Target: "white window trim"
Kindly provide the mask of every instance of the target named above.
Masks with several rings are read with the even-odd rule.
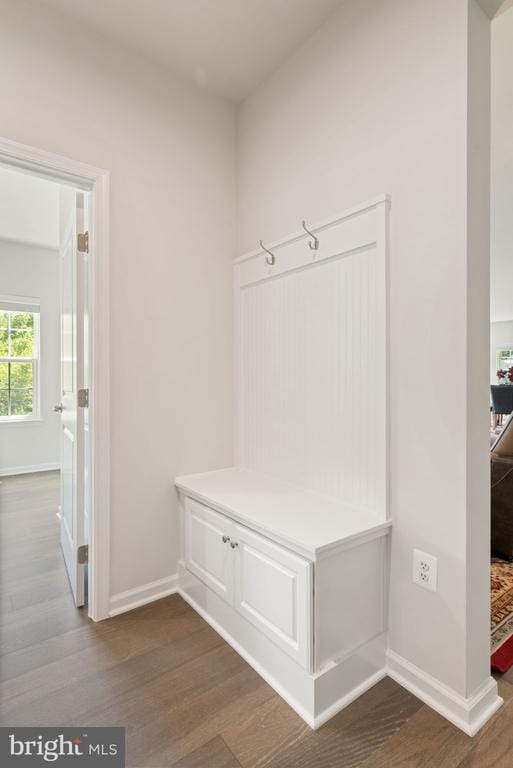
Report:
[[[35,298],[0,295],[0,310],[10,312],[22,312],[34,314],[34,345],[32,357],[0,356],[0,362],[32,362],[33,377],[32,384],[32,413],[25,415],[16,415],[0,416],[0,424],[10,424],[41,421],[41,412],[40,407],[41,397],[40,386],[41,382],[40,369],[40,300]]]
[[[495,361],[496,371],[501,370],[500,365],[500,361],[501,353],[505,351],[513,351],[513,345],[509,345],[511,346],[506,346],[496,347],[495,350]],[[513,365],[513,361],[512,359],[512,363]]]

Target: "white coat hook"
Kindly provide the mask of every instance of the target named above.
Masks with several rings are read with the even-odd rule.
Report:
[[[313,242],[309,240],[309,248],[314,251],[318,250],[319,246],[319,239],[308,229],[306,225],[305,220],[303,220],[302,225],[305,231],[313,240]]]
[[[275,261],[275,257],[273,253],[267,248],[264,246],[262,240],[259,241],[259,242],[262,249],[269,255],[265,257],[265,260],[268,265],[274,265]]]

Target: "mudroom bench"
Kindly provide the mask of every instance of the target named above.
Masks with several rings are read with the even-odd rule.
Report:
[[[311,726],[316,728],[385,675],[387,540],[391,524],[365,509],[354,507],[250,470],[232,468],[176,478],[180,501],[181,527],[181,569],[178,589],[186,601],[212,625]]]

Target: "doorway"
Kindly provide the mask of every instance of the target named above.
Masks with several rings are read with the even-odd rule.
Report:
[[[29,525],[18,525],[20,538],[31,539],[33,528],[44,530],[44,540],[53,538],[49,517],[51,502],[41,503],[39,519],[36,490],[42,483],[41,473],[48,474],[58,487],[58,522],[60,546],[75,606],[82,607],[87,599],[88,509],[87,479],[90,456],[88,438],[88,388],[89,354],[87,333],[88,301],[88,232],[89,192],[32,174],[28,171],[0,166],[0,185],[3,216],[0,222],[0,270],[2,274],[2,292],[0,296],[0,427],[3,458],[0,471],[9,487],[17,488],[21,510],[10,522],[15,536],[17,522],[23,518],[23,489],[32,498],[35,516]],[[24,484],[12,483],[11,478],[26,475]]]
[[[505,2],[491,23],[491,223],[490,360],[491,446],[491,516],[492,551],[491,610],[492,615],[491,650],[492,667],[496,673],[502,673],[510,683],[513,679],[513,396],[513,295],[511,289],[513,278],[513,223],[511,215],[511,203],[513,192],[513,155],[511,138],[513,129],[513,3]]]
[[[51,557],[60,556],[75,607],[87,606],[86,614],[95,621],[109,616],[109,427],[107,202],[108,174],[102,170],[0,139],[0,192],[4,192],[3,218],[0,222],[0,242],[14,269],[7,269],[5,258],[0,285],[0,336],[3,343],[0,356],[0,475],[10,540],[41,537],[51,547],[57,530],[57,553],[52,550]],[[36,549],[26,546],[26,559],[38,560]],[[35,517],[20,514],[20,509],[40,511]],[[15,444],[20,446],[18,457],[13,457]]]

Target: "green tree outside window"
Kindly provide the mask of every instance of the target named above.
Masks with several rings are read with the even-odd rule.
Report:
[[[4,419],[26,417],[35,415],[35,401],[34,392],[37,380],[39,313],[2,310],[0,314],[0,419]]]

